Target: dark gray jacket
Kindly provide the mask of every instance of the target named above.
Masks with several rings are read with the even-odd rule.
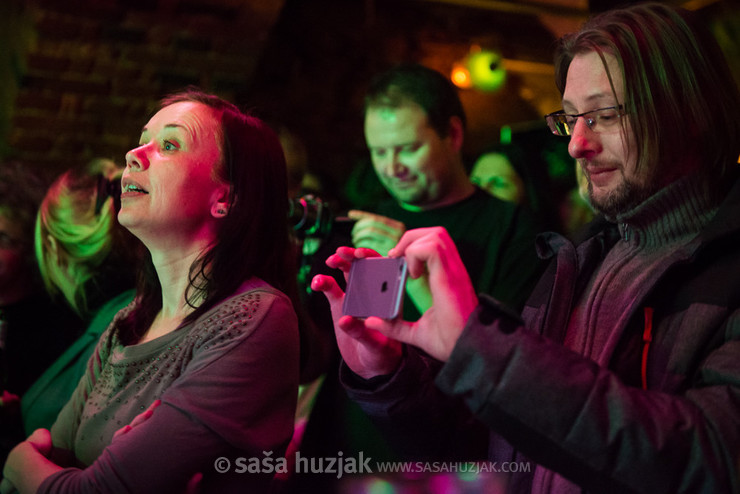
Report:
[[[437,386],[448,394],[462,397],[477,417],[500,435],[493,435],[491,453],[496,460],[521,458],[519,452],[593,492],[645,492],[649,494],[687,492],[725,493],[738,491],[738,461],[740,450],[740,183],[736,183],[713,219],[694,240],[679,251],[669,269],[644,290],[626,327],[614,329],[622,333],[607,366],[601,366],[559,345],[580,290],[618,237],[615,225],[608,225],[586,241],[585,256],[575,257],[575,246],[558,235],[541,239],[540,251],[555,259],[525,307],[521,320],[486,297],[471,318],[451,357],[436,378]],[[513,484],[525,489],[527,478]]]
[[[452,443],[469,424],[456,410],[455,400],[461,399],[491,431],[490,459],[498,461],[531,460],[542,468],[553,470],[590,492],[644,492],[652,494],[686,492],[718,493],[739,492],[737,473],[740,448],[740,183],[736,183],[712,220],[695,239],[678,251],[671,266],[643,292],[626,326],[614,329],[622,334],[607,364],[601,365],[561,346],[573,306],[601,260],[619,238],[615,225],[604,223],[587,239],[577,259],[574,245],[557,234],[540,238],[540,253],[554,260],[530,298],[520,318],[484,295],[448,361],[440,370],[436,362],[409,348],[401,368],[392,378],[363,388],[349,386],[350,395],[379,421],[394,425],[399,438],[422,449]],[[509,485],[511,492],[529,492],[534,468],[514,475]]]

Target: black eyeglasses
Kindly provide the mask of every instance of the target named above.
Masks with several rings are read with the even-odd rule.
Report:
[[[599,133],[614,128],[624,114],[622,105],[618,105],[589,111],[579,114],[567,114],[563,111],[554,112],[545,116],[546,121],[553,134],[560,136],[569,136],[571,135],[579,117],[583,117],[587,127],[594,132]]]

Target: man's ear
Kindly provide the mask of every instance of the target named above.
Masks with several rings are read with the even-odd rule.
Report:
[[[463,124],[460,118],[456,116],[450,117],[448,136],[455,151],[459,152],[462,149],[464,137],[464,131]]]
[[[211,202],[211,213],[214,218],[222,218],[228,215],[230,204],[230,198],[232,193],[231,188],[228,184],[220,184],[213,193],[213,199]]]

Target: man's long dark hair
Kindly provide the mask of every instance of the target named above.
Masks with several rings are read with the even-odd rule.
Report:
[[[605,65],[609,78],[624,77],[624,106],[635,136],[638,165],[654,172],[681,174],[682,170],[675,170],[688,155],[704,160],[699,175],[710,191],[733,183],[723,178],[735,172],[740,151],[740,94],[723,53],[709,30],[690,12],[657,3],[646,3],[601,14],[588,21],[579,32],[562,38],[555,58],[556,80],[560,93],[564,92],[569,65],[576,55],[592,51],[614,55],[622,70],[622,74],[612,74]]]
[[[193,88],[163,98],[160,109],[178,102],[196,102],[212,108],[220,118],[221,161],[216,168],[217,178],[231,186],[228,213],[220,222],[217,241],[194,262],[190,270],[186,301],[196,309],[184,319],[184,323],[192,322],[219,302],[233,293],[247,279],[256,276],[290,296],[295,304],[296,290],[295,257],[289,235],[287,219],[288,207],[286,169],[284,155],[277,135],[260,119],[242,112],[234,105],[218,97]],[[124,344],[136,343],[150,326],[162,306],[161,287],[148,251],[139,277],[136,308],[118,325],[119,336]]]

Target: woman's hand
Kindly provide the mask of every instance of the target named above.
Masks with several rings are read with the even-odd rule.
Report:
[[[16,446],[10,453],[3,470],[4,479],[0,488],[5,488],[9,485],[13,486],[22,494],[34,494],[46,478],[60,470],[59,466],[47,459],[52,449],[52,442],[50,432],[45,429],[37,429],[27,439]],[[1,494],[5,494],[5,491],[0,490]]]
[[[48,457],[51,452],[52,448],[52,441],[50,431],[46,429],[37,429],[28,437],[26,441],[30,443],[37,451],[45,457]]]
[[[0,482],[0,494],[13,494],[18,492],[15,488],[15,487],[8,479],[4,478]]]
[[[391,374],[397,369],[401,361],[402,349],[401,344],[366,326],[365,320],[342,315],[342,306],[344,298],[344,293],[332,277],[323,275],[316,275],[312,281],[312,290],[323,292],[330,304],[337,342],[340,351],[344,360],[352,371],[366,379],[380,375]],[[371,257],[378,257],[378,253],[370,249],[356,249],[348,247],[340,247],[335,254],[327,259],[326,264],[330,267],[342,270],[346,279],[352,262],[356,259]]]
[[[129,432],[149,419],[153,414],[155,409],[161,405],[161,400],[158,399],[153,402],[145,411],[137,415],[130,423],[117,430],[113,435],[112,442]],[[186,487],[185,494],[198,494],[200,491],[200,483],[203,476],[201,472],[197,473],[191,478]],[[0,494],[4,494],[1,491]]]
[[[155,400],[146,410],[138,415],[133,419],[131,423],[124,426],[116,431],[113,436],[112,441],[114,441],[118,438],[127,433],[135,427],[149,419],[152,415],[154,410],[161,404],[161,400]]]

